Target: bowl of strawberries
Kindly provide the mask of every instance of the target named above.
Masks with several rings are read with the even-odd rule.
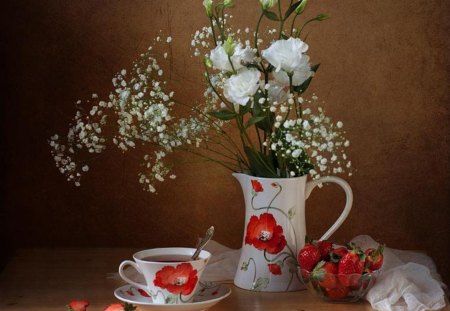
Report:
[[[298,255],[298,261],[301,277],[306,286],[314,291],[324,300],[330,302],[353,302],[357,301],[364,296],[374,283],[376,278],[383,263],[383,255],[384,245],[379,245],[376,249],[370,248],[363,251],[360,247],[353,243],[350,243],[345,246],[336,245],[329,241],[311,241],[310,239],[300,251]]]

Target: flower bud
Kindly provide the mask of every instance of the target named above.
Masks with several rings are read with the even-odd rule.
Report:
[[[228,56],[232,56],[234,53],[235,48],[235,44],[232,38],[233,37],[228,37],[226,41],[224,42],[223,47],[225,51]]]
[[[320,14],[315,18],[315,19],[319,21],[321,21],[331,18],[326,14],[322,14],[324,13]]]
[[[266,10],[272,8],[273,6],[277,4],[278,0],[259,0],[261,4],[263,10]]]
[[[205,57],[204,62],[207,67],[211,68],[213,67],[213,63],[211,59],[209,57]]]
[[[204,0],[203,3],[203,7],[204,5],[206,12],[206,14],[210,19],[213,15],[213,0]]]
[[[297,15],[301,14],[304,10],[308,1],[309,0],[305,0],[301,1],[299,5],[296,7],[295,12]]]

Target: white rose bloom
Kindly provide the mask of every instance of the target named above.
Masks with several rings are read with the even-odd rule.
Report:
[[[231,58],[234,66],[237,71],[240,68],[244,67],[245,64],[252,63],[255,59],[255,53],[252,48],[248,47],[242,48],[242,44],[238,44],[235,49],[233,56]],[[238,66],[239,68],[236,67]]]
[[[264,83],[264,80],[261,81],[261,88],[267,87],[266,88],[269,95],[269,99],[271,103],[277,102],[278,103],[284,103],[287,99],[287,94],[284,89],[282,85],[279,84],[275,81],[269,81],[269,82],[265,87]]]
[[[287,40],[282,39],[276,41],[272,43],[270,47],[262,51],[262,56],[271,64],[276,68],[276,71],[284,70],[284,71],[292,73],[294,71],[299,69],[304,63],[304,61],[302,61],[303,55],[308,49],[308,45],[299,39],[297,38],[290,38]]]
[[[225,71],[231,71],[232,69],[228,59],[228,55],[227,55],[223,46],[217,46],[216,48],[212,50],[210,54],[210,58],[213,63],[214,68]]]
[[[235,75],[231,76],[224,84],[224,95],[227,99],[236,104],[242,105],[246,105],[252,95],[253,96],[259,88],[259,81],[261,73],[255,69],[243,69]]]
[[[304,63],[303,64],[303,65],[296,70],[293,71],[292,81],[292,85],[295,86],[301,85],[303,83],[315,73],[311,70],[309,62],[309,58],[307,55],[303,55],[302,59]],[[284,86],[289,86],[289,78],[288,74],[284,71],[280,71],[276,72],[273,72],[273,76],[275,80],[279,83]]]
[[[255,58],[255,54],[251,48],[249,47],[242,48],[240,44],[235,47],[234,54],[230,57],[233,64],[235,70],[238,70],[244,67],[244,64],[248,63],[253,62],[254,58]],[[232,71],[232,67],[229,61],[228,56],[223,46],[218,46],[210,52],[210,58],[213,63],[214,68],[224,71]]]
[[[299,85],[309,78],[312,74],[309,62],[309,57],[304,54],[308,49],[308,45],[299,39],[297,38],[290,38],[287,40],[280,40],[276,41],[267,49],[262,51],[262,56],[272,65],[276,68],[274,75],[276,80],[284,85],[289,85],[289,78],[287,73],[293,73],[293,85]]]

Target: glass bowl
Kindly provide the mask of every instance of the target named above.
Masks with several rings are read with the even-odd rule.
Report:
[[[325,273],[321,275],[320,279],[310,277],[310,272],[301,269],[300,274],[302,279],[307,288],[317,293],[324,301],[342,303],[355,302],[364,297],[367,292],[373,285],[375,283],[378,272],[359,274],[337,274]]]

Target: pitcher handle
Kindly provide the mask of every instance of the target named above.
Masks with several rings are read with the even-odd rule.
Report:
[[[316,180],[308,181],[306,185],[306,189],[305,194],[306,199],[309,197],[313,189],[318,185],[322,183],[335,183],[342,187],[345,192],[346,196],[346,203],[344,209],[339,217],[336,221],[320,239],[321,240],[325,240],[329,238],[342,224],[348,216],[349,213],[352,207],[353,199],[353,194],[352,190],[350,186],[346,181],[341,178],[333,176],[325,176],[327,177],[322,177]]]

